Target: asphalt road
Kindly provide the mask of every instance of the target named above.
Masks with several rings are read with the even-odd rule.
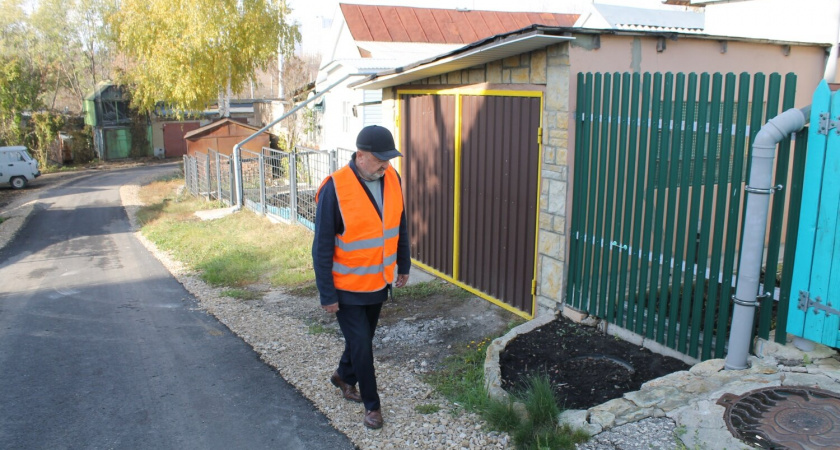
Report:
[[[101,172],[77,178],[61,186],[39,190],[39,204],[13,241],[0,251],[0,449],[333,449],[354,448],[349,439],[330,426],[326,418],[271,368],[260,361],[254,351],[214,318],[196,308],[197,302],[131,234],[126,214],[120,203],[119,186],[149,171],[168,169],[164,165]]]

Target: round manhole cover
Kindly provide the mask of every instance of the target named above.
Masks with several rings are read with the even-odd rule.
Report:
[[[775,449],[798,449],[837,448],[840,441],[840,394],[815,388],[790,386],[792,387],[771,387],[754,390],[739,396],[732,394],[725,394],[716,402],[725,407],[724,419],[731,433],[739,439],[762,448]]]

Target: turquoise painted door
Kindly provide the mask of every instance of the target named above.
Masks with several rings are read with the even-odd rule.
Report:
[[[840,226],[838,214],[840,208],[840,93],[832,93],[824,80],[818,87],[813,98],[808,142],[808,146],[798,238],[795,253],[791,298],[787,327],[789,333],[833,347],[840,347],[840,246]]]

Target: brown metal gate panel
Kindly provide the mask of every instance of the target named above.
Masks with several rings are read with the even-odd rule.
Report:
[[[413,258],[449,276],[453,273],[454,182],[455,96],[417,95],[402,96],[402,117],[401,148],[404,154],[402,172],[407,217],[411,239],[411,250]]]
[[[532,282],[534,273],[536,226],[538,201],[540,97],[462,96],[462,160],[459,280],[488,294],[528,314],[533,314]]]
[[[166,157],[181,157],[187,153],[187,149],[186,142],[184,138],[185,134],[200,127],[200,122],[183,122],[181,123],[165,123],[163,126],[164,148]]]

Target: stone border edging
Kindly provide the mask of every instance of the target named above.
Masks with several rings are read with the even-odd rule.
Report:
[[[492,341],[487,350],[484,367],[485,386],[490,398],[501,401],[507,401],[511,395],[501,387],[502,377],[501,379],[499,356],[509,342],[520,335],[528,333],[559,318],[557,311],[554,314],[544,314],[514,328],[503,336]],[[588,422],[589,410],[566,410],[561,413],[558,423],[566,423],[584,430],[591,436],[600,433],[604,428]],[[523,410],[522,405],[514,405],[515,409]]]
[[[644,383],[639,390],[626,393],[622,396],[584,410],[564,410],[557,421],[583,430],[593,436],[612,428],[648,418],[668,417],[687,431],[677,439],[689,447],[711,443],[713,448],[749,448],[732,436],[723,420],[723,407],[715,403],[724,392],[740,395],[749,390],[773,385],[784,386],[813,386],[840,393],[840,358],[835,350],[819,345],[812,352],[805,352],[788,345],[782,345],[770,340],[756,339],[756,356],[750,356],[750,368],[738,371],[725,371],[723,359],[711,359],[693,365],[690,369],[671,373]],[[558,318],[556,313],[543,315],[514,328],[503,336],[494,340],[488,347],[484,366],[485,382],[489,397],[503,401],[510,399],[510,394],[501,388],[500,354],[511,340],[518,336],[532,331]],[[523,405],[515,403],[513,408],[524,413]]]
[[[539,316],[512,329],[502,337],[497,338],[490,343],[487,348],[484,366],[484,374],[485,384],[489,397],[493,399],[504,401],[509,400],[509,394],[501,386],[501,378],[499,358],[500,354],[511,340],[520,335],[525,334],[550,322],[557,318],[557,314],[547,314]]]

